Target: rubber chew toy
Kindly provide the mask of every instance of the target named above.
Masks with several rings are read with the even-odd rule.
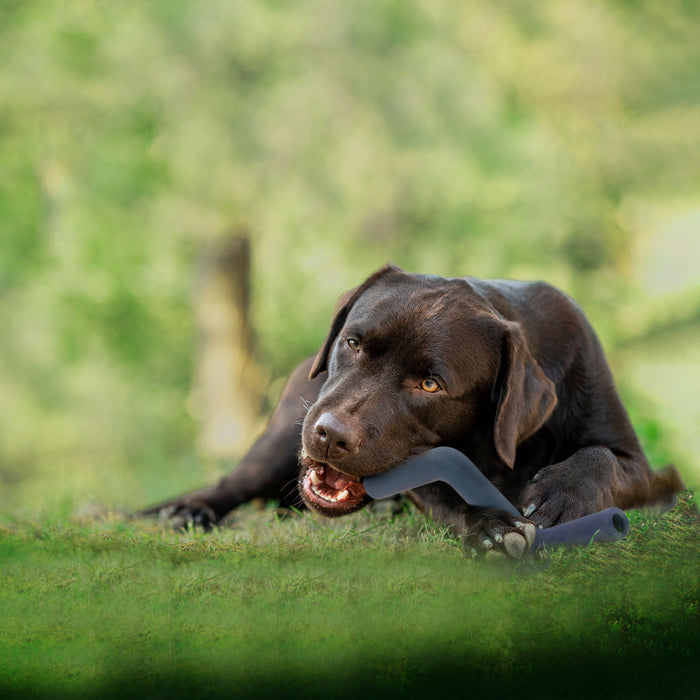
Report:
[[[469,504],[475,506],[497,508],[519,517],[524,517],[465,455],[455,449],[447,447],[439,447],[411,459],[388,472],[364,478],[363,484],[368,494],[375,499],[385,498],[421,486],[438,481],[448,484]],[[625,538],[629,531],[629,522],[624,512],[618,508],[611,508],[549,528],[538,528],[532,549],[533,552],[545,545],[586,545],[592,542],[613,542]]]

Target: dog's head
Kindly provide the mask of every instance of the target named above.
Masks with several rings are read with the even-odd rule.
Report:
[[[506,320],[465,280],[410,274],[389,265],[341,297],[329,333],[312,367],[311,378],[325,371],[328,375],[318,398],[305,417],[302,433],[301,490],[307,505],[327,515],[343,515],[362,507],[370,500],[361,483],[363,477],[386,471],[412,456],[441,445],[461,446],[473,431],[487,427],[495,451],[503,463],[513,468],[517,444],[534,433],[548,419],[556,401],[553,385],[531,355],[519,324]]]

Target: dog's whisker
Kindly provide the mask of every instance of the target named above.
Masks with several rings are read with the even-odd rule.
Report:
[[[298,481],[296,478],[290,480],[281,488],[280,493],[284,500],[288,502],[290,506],[299,509],[303,509],[305,504],[304,503],[298,488]]]
[[[291,494],[296,490],[298,490],[298,482],[296,478],[294,478],[285,483],[280,490],[280,493],[285,497]]]

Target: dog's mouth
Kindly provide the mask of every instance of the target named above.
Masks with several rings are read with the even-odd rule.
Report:
[[[331,517],[345,515],[361,508],[372,500],[367,493],[362,483],[324,463],[316,461],[302,454],[300,461],[303,470],[301,478],[301,491],[303,499],[309,507],[323,514]]]

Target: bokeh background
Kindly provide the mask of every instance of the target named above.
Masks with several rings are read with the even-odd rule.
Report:
[[[577,298],[598,330],[631,413],[655,467],[674,460],[690,485],[698,486],[700,331],[700,4],[689,0],[417,0],[217,0],[195,1],[0,0],[0,506],[8,513],[72,512],[94,501],[130,509],[213,479],[232,465],[200,451],[201,417],[192,396],[198,338],[193,302],[202,258],[234,234],[248,238],[251,251],[250,313],[259,365],[259,398],[239,393],[262,416],[269,412],[290,369],[319,346],[338,295],[389,260],[420,273],[549,280]]]

